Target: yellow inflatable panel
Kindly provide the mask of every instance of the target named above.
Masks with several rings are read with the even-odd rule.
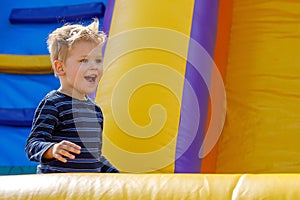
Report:
[[[51,63],[49,55],[20,55],[16,55],[0,54],[0,72],[3,73],[25,74],[42,74],[53,73],[51,65]]]
[[[217,173],[264,173],[275,172],[279,173],[300,172],[300,147],[299,143],[300,139],[300,58],[299,54],[300,50],[300,19],[299,15],[300,3],[295,0],[291,1],[281,0],[277,1],[265,0],[234,0],[233,5],[233,11],[231,33],[226,81],[228,104],[225,126],[219,143],[216,169]],[[274,193],[279,191],[273,188]],[[286,188],[286,192],[290,191]]]
[[[168,2],[162,1],[153,1],[127,0],[126,3],[116,0],[110,28],[109,38],[106,47],[104,61],[104,76],[97,92],[96,100],[101,106],[105,117],[103,145],[103,152],[122,172],[173,172],[176,147],[176,142],[179,119],[186,62],[192,18],[194,0]],[[148,16],[146,20],[136,16]],[[178,35],[186,35],[186,37],[177,38]],[[182,17],[183,10],[186,17]],[[178,54],[172,52],[179,50]],[[157,12],[158,8],[162,12]],[[169,8],[172,3],[172,9]]]
[[[141,199],[145,200],[152,199],[167,199],[177,200],[187,199],[191,200],[206,199],[220,200],[279,199],[300,199],[300,182],[299,184],[300,174],[264,174],[254,175],[246,174],[242,175],[238,174],[225,175],[183,174],[84,174],[73,174],[68,174],[23,175],[11,176],[0,176],[0,199],[39,199],[72,200],[91,199],[112,200]]]

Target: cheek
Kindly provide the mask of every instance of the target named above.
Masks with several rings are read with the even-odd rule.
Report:
[[[99,73],[98,80],[99,78],[99,82],[101,78],[102,80],[103,74],[104,73]]]
[[[83,76],[84,72],[81,67],[76,67],[70,70],[69,69],[68,77],[73,81],[71,82],[76,82],[78,80]]]
[[[98,69],[100,76],[101,78],[103,75],[103,67],[102,67]]]

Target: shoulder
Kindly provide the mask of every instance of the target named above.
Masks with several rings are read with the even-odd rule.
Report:
[[[42,115],[57,115],[58,111],[56,104],[57,100],[55,93],[55,91],[52,91],[50,92],[44,96],[44,97],[40,102],[37,107],[35,113],[35,117]]]
[[[70,97],[67,96],[62,93],[59,92],[55,90],[54,90],[50,92],[43,98],[46,100],[54,102],[65,101],[69,100]]]
[[[94,106],[96,109],[101,111],[101,109],[99,105],[94,101],[88,97],[87,98],[87,103],[90,105]]]
[[[50,92],[44,96],[44,97],[40,102],[39,107],[46,104],[52,104],[55,102],[52,100],[55,100],[54,93],[56,91],[52,91]]]
[[[40,102],[38,107],[40,108],[43,107],[54,107],[56,108],[60,106],[60,104],[61,104],[68,101],[68,97],[67,97],[61,93],[55,90],[53,90],[44,96],[44,97]]]
[[[90,109],[94,110],[94,112],[96,112],[99,117],[102,118],[103,118],[103,113],[100,106],[95,102],[89,98],[88,98],[87,102],[88,102]]]
[[[58,107],[63,104],[71,104],[72,102],[72,98],[66,95],[55,90],[54,90],[50,92],[46,95],[45,96],[42,101],[43,102],[48,103],[46,104],[51,104]]]

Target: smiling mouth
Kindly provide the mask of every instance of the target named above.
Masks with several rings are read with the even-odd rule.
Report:
[[[95,83],[97,78],[97,76],[95,75],[89,75],[91,76],[87,76],[83,77],[86,78],[84,79],[91,83]]]

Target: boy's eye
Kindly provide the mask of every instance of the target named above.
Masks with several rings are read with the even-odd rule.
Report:
[[[79,60],[79,62],[84,63],[88,63],[88,59],[83,59]]]
[[[102,63],[102,60],[101,59],[97,59],[94,61],[98,64]]]

